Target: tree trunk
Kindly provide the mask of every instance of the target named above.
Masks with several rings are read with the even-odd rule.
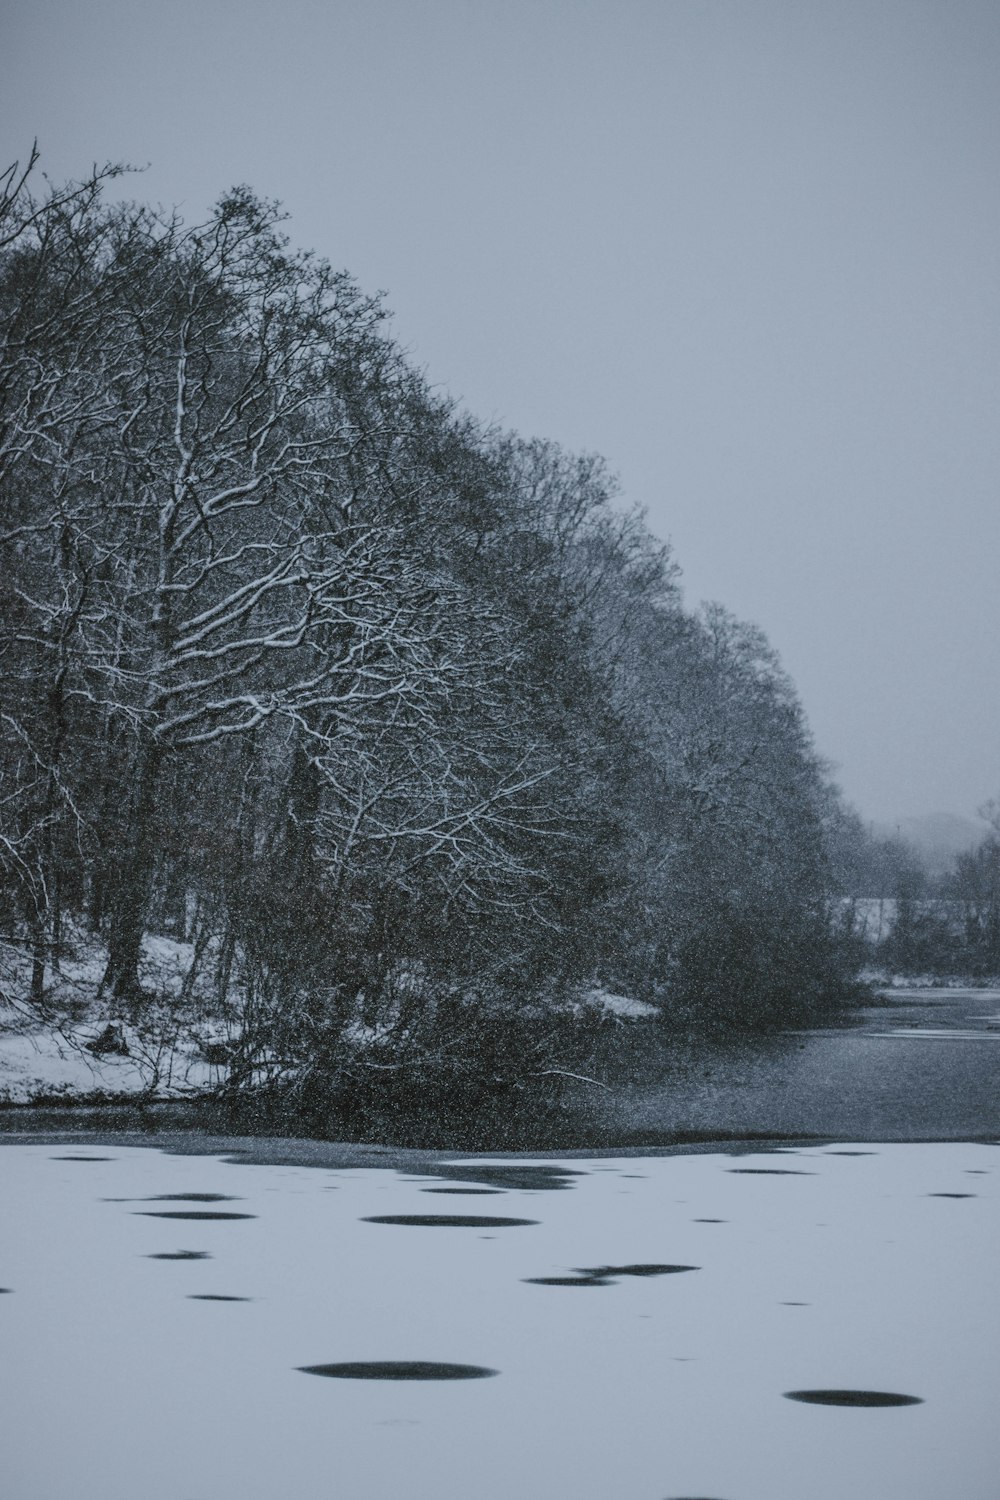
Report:
[[[37,1007],[42,1004],[44,997],[44,986],[47,946],[44,914],[35,908],[29,914],[31,933],[32,963],[30,993],[31,1004]]]
[[[154,816],[156,805],[156,793],[163,751],[154,743],[143,750],[136,777],[136,793],[131,826],[117,858],[114,883],[115,899],[110,918],[109,941],[109,959],[105,981],[114,999],[134,1010],[144,998],[139,979],[141,948],[151,895],[155,860]]]

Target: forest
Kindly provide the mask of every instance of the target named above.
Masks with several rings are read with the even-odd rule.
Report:
[[[929,861],[925,852],[903,837],[876,838],[850,813],[842,821],[837,846],[838,880],[845,894],[842,910],[844,926],[861,939],[866,960],[884,979],[894,975],[941,984],[948,981],[982,985],[995,984],[1000,973],[1000,803],[993,799],[978,810],[984,826],[979,838],[944,861]]]
[[[0,931],[23,1006],[53,1007],[68,954],[96,954],[96,982],[72,1003],[115,1024],[188,1026],[224,1063],[224,1089],[320,1121],[420,1096],[424,1108],[477,1104],[577,1065],[598,1014],[588,996],[619,993],[648,1003],[668,1030],[767,1030],[828,1014],[855,998],[860,945],[844,915],[845,853],[857,831],[814,745],[793,685],[762,633],[715,604],[693,609],[682,600],[677,562],[623,499],[603,459],[483,425],[439,394],[392,340],[385,304],[318,257],[290,248],[279,207],[237,187],[200,224],[118,196],[122,168],[107,167],[59,188],[40,178],[34,154],[4,176],[0,201]],[[150,939],[172,938],[189,959],[168,996],[150,965]]]

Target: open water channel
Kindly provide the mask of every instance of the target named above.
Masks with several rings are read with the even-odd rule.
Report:
[[[681,1133],[699,1136],[852,1136],[885,1140],[957,1140],[1000,1135],[1000,990],[952,989],[889,990],[855,1013],[846,1025],[813,1031],[790,1032],[749,1042],[688,1043],[658,1040],[650,1027],[632,1029],[623,1022],[620,1045],[610,1048],[603,1077],[612,1087],[598,1090],[580,1085],[575,1100],[590,1137],[619,1144],[667,1144]]]

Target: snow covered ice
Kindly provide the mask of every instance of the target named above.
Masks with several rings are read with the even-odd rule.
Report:
[[[1000,1224],[1000,1146],[980,1144],[854,1146],[849,1142],[747,1156],[712,1153],[566,1161],[574,1176],[457,1158],[437,1177],[390,1170],[265,1166],[144,1149],[50,1143],[1,1146],[0,1329],[5,1354],[0,1392],[4,1490],[11,1500],[296,1500],[341,1495],[356,1500],[654,1500],[695,1495],[724,1500],[995,1500],[1000,1463],[1000,1324],[996,1269]],[[378,1222],[433,1213],[433,1187],[461,1188],[466,1170],[471,1224]],[[915,1404],[874,1407],[864,1395],[917,1397]],[[486,1181],[500,1194],[489,1201],[470,1194]]]

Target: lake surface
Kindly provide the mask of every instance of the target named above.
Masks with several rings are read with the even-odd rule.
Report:
[[[653,1026],[624,1023],[596,1075],[611,1082],[610,1090],[575,1084],[573,1107],[579,1112],[582,1132],[605,1144],[664,1144],[686,1133],[698,1136],[831,1136],[886,1140],[967,1139],[1000,1133],[1000,990],[922,989],[892,991],[856,1013],[845,1027],[784,1034],[748,1042],[692,1043],[662,1039]]]
[[[230,1158],[138,1148],[107,1137],[104,1144],[0,1143],[0,1340],[0,1437],[4,1491],[19,1500],[310,1500],[340,1495],[356,1500],[652,1500],[696,1496],[722,1500],[995,1500],[1000,1461],[1000,1301],[995,1262],[1000,1233],[1000,1144],[835,1142],[790,1148],[558,1158],[437,1158],[384,1166],[254,1165],[254,1143]],[[337,1147],[273,1141],[264,1148],[320,1162]]]

